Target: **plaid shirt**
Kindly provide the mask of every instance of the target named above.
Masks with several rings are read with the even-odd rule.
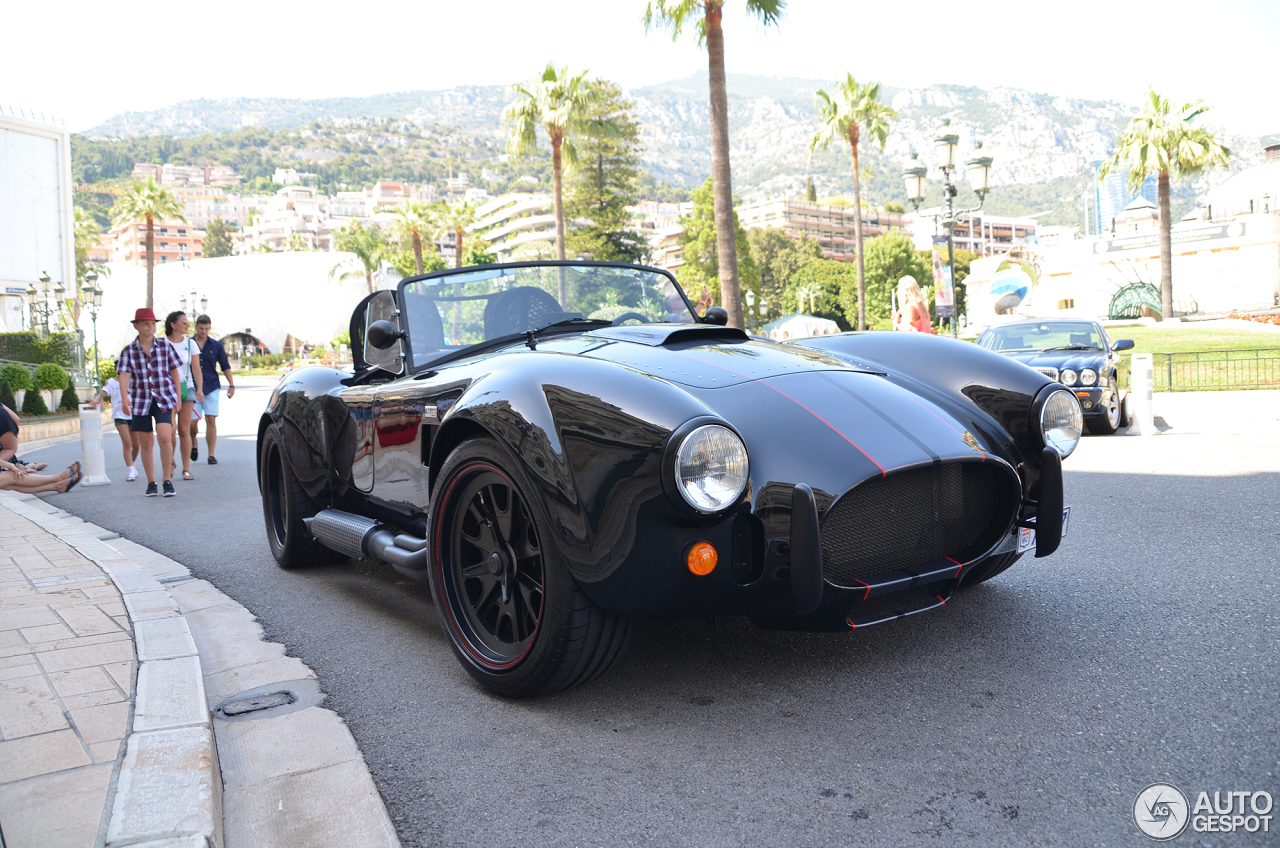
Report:
[[[132,415],[147,415],[152,399],[160,411],[171,411],[179,406],[177,387],[172,378],[171,370],[181,368],[181,362],[170,344],[164,339],[158,336],[154,338],[150,355],[145,354],[137,338],[124,348],[120,356],[119,371],[130,373],[128,392]]]

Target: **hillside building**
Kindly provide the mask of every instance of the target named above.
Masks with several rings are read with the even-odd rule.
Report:
[[[202,257],[203,232],[188,223],[176,221],[154,221],[153,226],[154,260],[156,265],[193,260]],[[111,262],[146,266],[146,225],[144,221],[114,226],[109,233],[112,245]]]
[[[979,211],[957,223],[953,232],[954,249],[972,252],[979,256],[991,256],[1006,253],[1016,244],[1021,243],[1037,234],[1036,219],[1029,217],[1014,217],[994,215]],[[945,235],[945,229],[930,216],[940,214],[943,210],[937,206],[906,216],[916,250],[930,250],[934,246],[933,237]]]
[[[779,227],[792,239],[801,240],[807,236],[820,244],[824,257],[841,261],[853,261],[855,253],[855,209],[843,206],[781,199],[761,201],[736,208],[741,225],[746,229]],[[908,221],[905,216],[880,210],[862,210],[862,230],[864,240],[904,227]]]
[[[332,217],[328,211],[328,198],[311,187],[298,185],[281,188],[268,201],[255,220],[235,236],[237,254],[299,250],[328,252],[332,250],[332,234],[347,220]]]
[[[225,187],[239,185],[242,179],[231,167],[220,165],[189,166],[170,164],[135,163],[132,172],[133,178],[140,181],[150,178],[159,183],[169,186],[203,186],[208,185]]]
[[[220,218],[225,222],[239,228],[243,226],[247,209],[246,198],[240,195],[228,194],[223,187],[211,185],[181,185],[168,188],[183,205],[183,216],[189,224],[198,228],[204,228],[215,218]]]
[[[539,243],[550,243],[554,245],[556,234],[553,198],[549,194],[519,192],[496,197],[477,208],[477,222],[471,229],[492,245],[492,250],[501,257],[509,258],[514,250],[524,245]]]

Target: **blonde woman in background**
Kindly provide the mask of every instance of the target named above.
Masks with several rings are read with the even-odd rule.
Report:
[[[898,284],[898,300],[900,305],[893,318],[894,330],[909,332],[933,333],[928,306],[923,293],[914,277],[908,275],[901,278]]]

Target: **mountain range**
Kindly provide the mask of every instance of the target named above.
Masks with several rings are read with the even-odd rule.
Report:
[[[986,89],[948,85],[904,89],[884,86],[881,95],[899,114],[882,153],[865,143],[861,161],[872,172],[864,190],[873,203],[904,199],[900,171],[914,150],[931,169],[931,204],[940,199],[933,143],[946,118],[960,139],[959,156],[963,163],[978,141],[994,160],[987,209],[1001,214],[1041,214],[1042,223],[1081,223],[1095,165],[1110,154],[1114,141],[1136,110],[1124,104],[1034,93],[1013,87]],[[367,117],[398,118],[425,129],[447,127],[451,132],[502,144],[501,110],[509,98],[503,86],[460,86],[446,90],[402,92],[357,98],[314,99],[246,98],[183,101],[154,111],[122,113],[83,134],[94,138],[151,135],[192,136],[258,126],[280,129],[321,121]],[[851,166],[847,145],[809,156],[806,148],[818,125],[814,90],[831,87],[828,81],[732,74],[727,77],[734,192],[745,201],[803,193],[806,178],[812,178],[821,196],[848,195],[852,189]],[[645,144],[644,167],[657,178],[688,187],[701,183],[710,171],[707,77],[703,74],[628,90]],[[1263,143],[1276,141],[1277,135],[1260,139],[1215,126],[1219,139],[1234,151],[1231,172],[1261,161]],[[1231,173],[1220,170],[1175,187],[1175,199],[1183,209]]]

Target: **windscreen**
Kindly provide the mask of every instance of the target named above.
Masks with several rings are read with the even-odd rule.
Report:
[[[997,351],[1103,349],[1102,340],[1095,324],[1087,322],[1049,321],[1036,324],[1020,324],[986,330],[981,341],[982,346]]]
[[[695,323],[694,315],[682,292],[666,275],[646,270],[611,266],[573,265],[487,268],[407,283],[403,287],[403,305],[414,363],[421,364],[441,354],[500,337],[536,330],[561,322],[583,319],[621,324],[668,323]]]

